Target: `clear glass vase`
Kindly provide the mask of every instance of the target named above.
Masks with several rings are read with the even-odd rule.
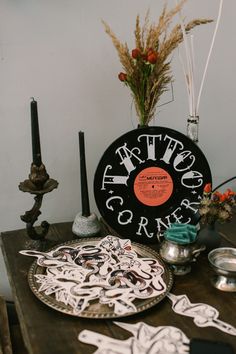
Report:
[[[190,139],[196,143],[198,142],[198,138],[199,116],[189,116],[188,120],[187,121],[187,135]]]

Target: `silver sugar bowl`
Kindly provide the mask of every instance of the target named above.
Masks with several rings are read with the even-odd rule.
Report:
[[[226,247],[223,247],[212,250],[208,255],[208,259],[210,264],[214,271],[215,271],[216,275],[211,279],[213,286],[220,290],[228,292],[236,292],[236,248]]]
[[[161,244],[159,252],[163,260],[170,265],[173,270],[174,274],[179,275],[185,275],[191,271],[191,263],[196,261],[196,257],[200,254],[201,251],[205,250],[206,246],[204,245],[199,245],[198,243],[194,242],[186,244],[179,244],[173,241],[165,240]]]

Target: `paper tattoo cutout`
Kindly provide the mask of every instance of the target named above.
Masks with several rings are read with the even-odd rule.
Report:
[[[132,333],[134,336],[124,340],[118,340],[92,331],[84,330],[79,334],[78,339],[82,342],[99,347],[94,353],[99,354],[109,353],[110,354],[158,354],[185,354],[189,352],[189,340],[181,330],[175,327],[169,326],[164,326],[156,327],[150,326],[142,322],[135,324],[131,324],[119,322],[113,322],[118,326]]]
[[[20,251],[21,254],[34,257],[37,257],[37,264],[42,267],[46,267],[45,274],[39,274],[35,275],[38,283],[40,284],[39,291],[49,295],[54,294],[57,301],[61,302],[72,307],[75,314],[77,315],[89,306],[90,302],[95,300],[102,304],[106,304],[114,309],[114,314],[121,315],[136,312],[137,308],[134,304],[134,300],[155,297],[166,291],[166,285],[162,277],[164,269],[157,259],[139,257],[132,247],[130,239],[122,239],[109,235],[99,241],[97,245],[82,244],[74,247],[66,246],[60,246],[54,250],[47,252],[42,252],[31,250],[26,250]]]
[[[236,328],[229,324],[218,319],[219,315],[218,310],[211,306],[207,304],[202,303],[198,303],[192,304],[186,295],[179,295],[177,296],[171,293],[168,293],[167,296],[172,302],[172,307],[173,311],[179,314],[186,316],[192,317],[195,324],[200,327],[215,327],[222,331],[232,335],[236,336]]]

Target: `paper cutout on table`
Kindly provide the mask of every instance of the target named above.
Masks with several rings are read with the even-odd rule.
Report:
[[[109,235],[99,241],[97,245],[81,244],[74,247],[64,245],[48,252],[42,252],[30,250],[24,250],[20,251],[21,254],[29,256],[37,257],[37,264],[42,267],[46,268],[45,274],[36,274],[35,276],[40,286],[38,290],[48,295],[55,295],[56,300],[72,307],[76,315],[87,308],[92,300],[96,300],[100,303],[113,307],[113,312],[118,315],[136,312],[137,308],[134,304],[134,299],[145,299],[158,296],[166,291],[166,285],[162,277],[164,269],[157,259],[139,257],[131,245],[131,241],[127,239],[123,240],[117,237]]]
[[[134,336],[124,340],[119,340],[88,330],[84,330],[79,333],[78,338],[81,342],[92,345],[99,347],[93,354],[185,354],[189,352],[189,340],[181,330],[175,327],[169,326],[164,326],[154,327],[142,322],[131,324],[119,322],[113,322],[118,326],[132,333]]]
[[[229,324],[218,319],[219,315],[218,310],[211,306],[207,304],[201,303],[191,303],[189,299],[186,295],[179,295],[177,296],[171,293],[168,293],[167,296],[172,302],[172,307],[173,311],[179,314],[186,316],[192,317],[195,324],[200,327],[215,327],[222,331],[232,335],[236,336],[236,328]]]

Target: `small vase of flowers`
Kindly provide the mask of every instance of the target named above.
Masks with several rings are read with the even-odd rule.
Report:
[[[198,237],[198,241],[206,245],[208,251],[215,248],[219,247],[221,240],[221,238],[215,227],[217,222],[221,223],[230,222],[233,216],[234,212],[234,208],[236,204],[236,193],[230,189],[227,189],[223,194],[218,191],[212,191],[212,187],[210,183],[204,187],[203,196],[200,202],[199,209],[199,213],[201,217],[201,223],[203,226],[199,232]]]
[[[199,207],[199,213],[201,216],[201,222],[204,224],[215,224],[216,221],[219,221],[220,223],[229,222],[231,221],[233,214],[233,209],[236,204],[236,193],[230,189],[228,189],[223,193],[216,191],[212,192],[211,184],[207,184],[204,188],[203,195]]]

